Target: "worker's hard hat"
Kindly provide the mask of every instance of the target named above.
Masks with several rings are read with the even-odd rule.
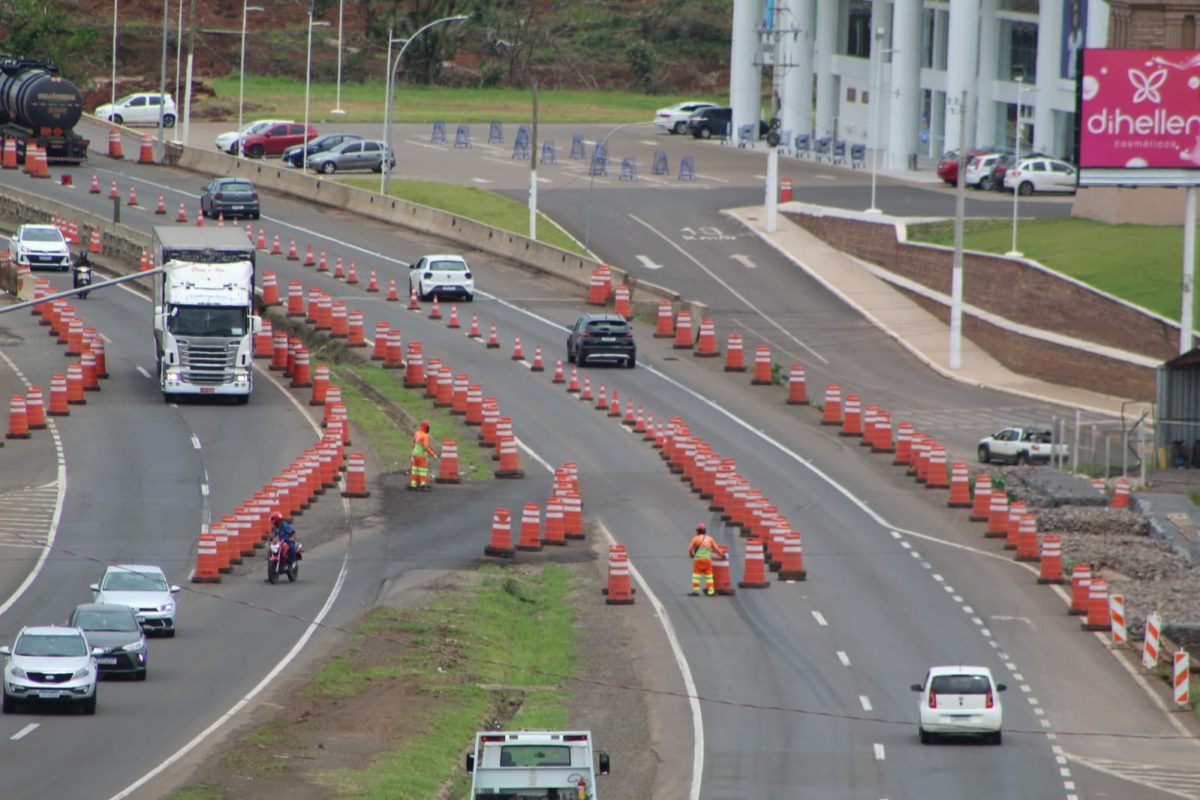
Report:
[[[702,523],[697,525],[695,529],[696,533],[707,533],[707,528],[705,524]]]
[[[273,512],[270,516],[270,522],[275,523],[283,520],[283,515],[279,512]]]
[[[430,429],[430,422],[427,420],[423,420],[420,424],[421,429],[427,431]]]

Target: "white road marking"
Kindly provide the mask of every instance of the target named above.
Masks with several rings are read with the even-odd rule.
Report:
[[[874,743],[873,748],[875,757],[877,761],[882,761],[886,759],[886,755],[884,745],[881,743]]]
[[[638,217],[631,214],[630,218],[642,225],[662,239],[695,264],[711,278],[723,287],[761,318],[782,333],[786,337],[805,350],[822,363],[827,365],[829,361],[802,341],[774,319],[768,316],[748,299],[706,266],[698,259],[668,236]]]
[[[191,442],[194,449],[199,450],[201,449],[201,444],[197,436],[194,433],[191,437]]]
[[[815,176],[819,179],[833,181],[837,179],[835,176],[827,175],[823,174],[819,174]]]
[[[151,378],[150,374],[145,368],[140,365],[136,365],[136,370],[147,379]]]
[[[30,723],[9,738],[11,741],[18,741],[39,727],[39,723]]]
[[[200,486],[200,492],[203,497],[209,497],[209,485],[206,483],[202,483]]]
[[[1023,616],[1001,615],[991,615],[988,619],[999,621],[1018,621],[1023,622],[1031,627],[1031,629],[1036,630],[1036,626],[1030,618]]]
[[[643,268],[651,270],[656,270],[661,269],[663,265],[655,262],[645,255],[639,254],[635,256]]]
[[[820,626],[828,626],[828,622],[819,611],[813,610],[812,614],[815,619]]]
[[[873,710],[873,708],[869,698],[865,695],[860,695],[859,697],[860,703],[864,711],[869,712]]]
[[[481,178],[475,177],[477,178],[471,178],[471,181],[476,183],[483,184],[489,184],[493,182],[487,179]]]
[[[843,651],[838,650],[837,654],[839,661],[846,667],[850,667],[851,663],[849,658],[847,654]]]

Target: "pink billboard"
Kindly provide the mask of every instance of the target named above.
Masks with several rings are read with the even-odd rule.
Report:
[[[1200,52],[1187,50],[1139,50],[1085,49],[1080,82],[1079,168],[1142,169],[1200,169]]]

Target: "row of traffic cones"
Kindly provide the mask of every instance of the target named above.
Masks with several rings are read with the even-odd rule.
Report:
[[[585,534],[582,510],[582,498],[579,492],[577,466],[569,460],[555,470],[553,489],[545,504],[544,525],[541,505],[535,502],[523,503],[517,538],[514,545],[512,512],[506,508],[495,508],[493,515],[491,536],[484,552],[489,557],[512,558],[518,552],[539,552],[547,546],[556,547],[566,546],[569,540],[585,540]]]
[[[65,346],[65,355],[79,359],[68,365],[66,372],[51,375],[48,399],[42,386],[30,386],[24,393],[11,396],[9,422],[5,438],[11,440],[32,439],[32,432],[47,428],[47,416],[68,416],[72,405],[86,405],[86,392],[100,391],[100,380],[108,378],[103,337],[86,323],[64,297],[56,300],[38,303],[32,307],[32,313],[56,340]],[[46,278],[36,277],[33,299],[40,299],[55,292]]]

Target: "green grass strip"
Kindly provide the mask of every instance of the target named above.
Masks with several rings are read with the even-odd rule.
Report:
[[[1113,225],[1080,218],[1031,219],[1018,221],[1018,247],[1029,259],[1175,321],[1180,319],[1181,304],[1182,226]],[[964,226],[964,245],[966,249],[1001,254],[1012,250],[1012,220],[985,220],[967,220]],[[953,247],[953,220],[935,223],[909,226],[909,239]]]
[[[390,180],[390,194],[400,199],[466,217],[494,227],[524,236],[529,236],[529,219],[528,206],[509,197],[474,187],[428,181],[400,179]],[[582,256],[587,256],[586,250],[554,222],[539,211],[538,234],[539,241]],[[358,188],[375,192],[379,192],[380,180],[376,178],[338,178],[339,182]]]

